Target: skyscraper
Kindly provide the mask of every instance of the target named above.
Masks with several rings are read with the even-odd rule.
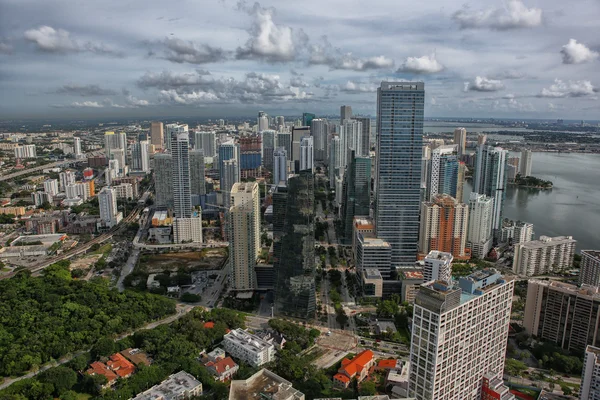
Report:
[[[521,153],[520,168],[520,174],[522,177],[531,176],[532,164],[532,154],[531,150],[527,149],[523,149]]]
[[[228,160],[235,159],[239,168],[240,156],[240,147],[238,143],[237,145],[233,139],[232,139],[222,143],[221,143],[218,149],[218,158],[219,164],[220,180],[224,179],[223,178],[222,173],[223,163]]]
[[[585,350],[581,383],[580,394],[579,399],[600,400],[600,348],[594,346],[588,345]]]
[[[326,119],[313,119],[311,123],[311,132],[313,136],[314,140],[314,155],[315,161],[319,161],[323,162],[327,160],[327,147],[329,126]]]
[[[454,257],[450,253],[431,250],[424,259],[423,276],[424,282],[437,281],[441,281],[450,284],[451,280],[451,265]]]
[[[262,143],[261,141],[262,148],[261,150],[262,154],[262,158],[263,166],[271,171],[273,168],[273,154],[275,147],[275,139],[277,132],[273,130],[266,130],[262,132]]]
[[[276,118],[275,127],[277,131],[280,131],[285,128],[285,120],[284,116],[277,116]]]
[[[257,120],[258,130],[259,133],[269,128],[269,122],[268,115],[262,111],[259,111]]]
[[[233,159],[226,160],[220,165],[222,165],[220,173],[222,177],[220,184],[220,188],[223,195],[223,201],[225,209],[229,209],[231,196],[230,195],[231,189],[234,185],[236,183],[240,182],[240,170],[239,165],[237,159],[231,158]]]
[[[151,122],[150,131],[151,140],[151,144],[157,149],[164,149],[164,135],[163,122]]]
[[[171,149],[173,135],[175,135],[181,133],[185,133],[188,137],[188,145],[189,143],[189,139],[188,125],[175,123],[173,124],[168,124],[165,126],[166,130],[166,140],[165,144],[167,149]]]
[[[195,142],[194,149],[202,149],[205,157],[214,157],[216,153],[216,136],[214,132],[200,131],[194,133]]]
[[[51,197],[56,196],[59,192],[59,183],[57,179],[46,179],[43,184],[44,188],[44,192],[49,194]]]
[[[342,146],[342,168],[345,168],[350,162],[350,152],[354,150],[357,156],[368,156],[368,154],[362,154],[362,123],[355,120],[345,120],[340,127],[340,138]]]
[[[280,196],[274,196],[274,236],[275,306],[276,315],[287,315],[306,319],[313,318],[316,310],[315,285],[314,205],[314,180],[313,175],[310,171],[306,170],[288,179],[287,194]]]
[[[122,150],[124,155],[126,148],[127,142],[126,137],[126,133],[122,132],[116,134],[112,131],[108,131],[104,133],[105,149],[105,154],[107,159],[113,159],[113,150]],[[121,164],[122,168],[125,164],[124,162]]]
[[[173,192],[173,178],[172,155],[167,153],[157,153],[154,158],[154,175],[156,199],[155,203],[157,208],[173,208],[174,201]]]
[[[335,179],[343,173],[342,168],[342,151],[341,142],[340,138],[336,134],[331,140],[329,150],[328,172],[329,174],[329,184],[330,188],[335,188]]]
[[[492,227],[493,205],[493,198],[473,192],[471,192],[469,200],[469,219],[467,232],[467,245],[471,250],[472,256],[482,259],[486,257],[492,247]]]
[[[507,184],[507,163],[508,151],[498,147],[480,145],[477,150],[476,165],[473,182],[473,190],[475,193],[484,194],[494,199],[494,211],[492,217],[492,227],[494,235],[494,240],[497,242],[501,234],[504,201],[506,193],[505,189]]]
[[[189,152],[190,162],[190,178],[191,192],[192,196],[201,196],[206,194],[205,177],[205,169],[204,154],[202,149],[194,149]]]
[[[378,130],[377,145],[378,150],[375,186],[376,199],[375,204],[376,236],[390,243],[392,247],[392,264],[399,266],[412,266],[416,258],[419,238],[419,220],[422,144],[424,109],[424,82],[383,82],[378,90],[377,132]]]
[[[452,400],[456,399],[473,400],[480,398],[483,376],[488,374],[501,379],[503,373],[514,285],[514,281],[506,279],[495,270],[490,269],[476,272],[467,277],[463,277],[457,282],[446,283],[439,281],[430,282],[421,286],[415,300],[411,342],[409,384],[408,395],[419,400]]]
[[[468,220],[468,206],[460,202],[448,195],[436,195],[431,202],[422,202],[421,214],[419,244],[419,250],[421,257],[433,250],[450,253],[456,258],[469,258],[471,253],[466,250],[466,244]]]
[[[465,164],[461,162],[456,154],[456,146],[441,146],[432,150],[427,171],[428,175],[427,182],[427,197],[430,201],[438,194],[447,194],[462,202]]]
[[[117,197],[116,193],[114,189],[110,187],[105,187],[99,192],[98,196],[100,217],[100,222],[104,228],[111,228],[119,223],[123,215],[118,211],[117,206]]]
[[[313,141],[313,137],[309,136],[305,136],[301,139],[300,146],[300,170],[309,170],[313,173],[314,160]]]
[[[371,144],[371,119],[367,117],[353,117],[352,119],[357,121],[361,123],[362,130],[361,139],[361,143],[362,147],[359,153],[362,156],[368,156],[370,152]]]
[[[138,171],[149,172],[150,170],[149,145],[149,141],[140,141],[133,144],[131,148],[132,148],[131,161],[132,159],[132,170]]]
[[[457,151],[459,158],[463,156],[465,153],[466,148],[466,144],[467,132],[465,128],[456,128],[454,131],[454,144],[457,145]]]
[[[74,154],[76,158],[81,158],[84,156],[82,152],[81,142],[81,138],[79,137],[74,137]]]
[[[351,160],[343,180],[343,185],[342,206],[340,214],[343,224],[343,243],[350,244],[353,240],[353,221],[355,216],[369,216],[370,208],[371,159],[368,157],[355,157],[355,151],[351,151]]]
[[[190,218],[192,213],[190,175],[189,146],[189,135],[187,129],[187,125],[184,125],[185,129],[173,130],[170,139],[170,145],[172,157],[172,180],[173,184],[174,214],[175,218]]]
[[[257,288],[255,270],[256,262],[260,252],[260,212],[258,183],[254,182],[234,183],[231,192],[231,205],[227,218],[228,239],[230,244],[229,262],[232,285],[232,290],[253,290]]]
[[[274,155],[274,160],[273,165],[274,163],[273,174],[273,184],[278,185],[280,181],[287,182],[287,151],[282,147],[280,147],[275,150]]]
[[[292,136],[291,153],[287,153],[290,160],[294,162],[293,167],[293,171],[297,173],[300,169],[300,143],[303,137],[311,135],[310,127],[293,127],[292,132]]]
[[[479,135],[478,133],[478,138],[477,142],[478,146],[483,145],[485,144],[487,139],[487,135],[480,133]]]
[[[352,118],[352,110],[351,106],[342,105],[340,108],[340,123],[343,123],[344,121]]]
[[[287,156],[289,161],[291,157],[292,153],[292,138],[290,133],[278,133],[276,136],[276,147],[283,147],[286,151]]]
[[[315,119],[316,115],[312,113],[308,113],[304,112],[302,116],[302,125],[305,126],[309,126],[310,128],[313,119]]]

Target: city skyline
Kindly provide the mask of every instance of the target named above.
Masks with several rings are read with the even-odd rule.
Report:
[[[406,6],[387,1],[374,2],[367,11],[359,4],[338,5],[307,2],[303,6],[270,2],[251,3],[215,0],[212,8],[181,4],[166,11],[160,2],[131,3],[127,8],[112,0],[85,9],[63,0],[49,4],[35,0],[19,1],[1,1],[0,35],[0,90],[8,95],[0,103],[0,119],[25,118],[95,118],[183,116],[249,115],[261,108],[272,114],[298,114],[317,110],[334,115],[341,104],[351,105],[355,114],[376,115],[372,98],[379,83],[385,80],[424,81],[429,89],[425,101],[426,116],[548,118],[593,118],[598,98],[598,44],[591,27],[600,11],[600,3],[592,0],[579,2],[578,7],[567,8],[557,1],[522,0],[491,0],[465,7],[461,1]],[[319,10],[319,15],[309,15],[309,10]]]

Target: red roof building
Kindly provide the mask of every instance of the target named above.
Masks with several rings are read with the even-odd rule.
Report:
[[[109,368],[121,378],[126,378],[132,375],[135,370],[135,366],[122,355],[119,352],[110,356],[110,360],[106,363]]]
[[[379,370],[387,370],[396,369],[397,367],[397,360],[393,359],[389,359],[385,360],[380,360],[378,363],[376,368]]]
[[[85,373],[92,376],[97,375],[104,375],[107,379],[107,384],[104,386],[106,387],[110,386],[116,382],[117,376],[108,366],[101,362],[96,362],[91,363],[89,368]]]
[[[341,366],[337,373],[333,378],[334,384],[347,388],[351,380],[355,377],[359,383],[368,376],[369,369],[374,365],[374,353],[370,350],[364,350],[364,351],[355,356],[352,360],[345,358],[342,361]]]
[[[215,325],[215,323],[211,321],[204,323],[204,326],[202,327],[209,329],[213,329]]]
[[[209,362],[205,365],[211,373],[212,373],[216,380],[223,382],[230,379],[238,371],[239,367],[233,360],[230,356],[215,362]]]

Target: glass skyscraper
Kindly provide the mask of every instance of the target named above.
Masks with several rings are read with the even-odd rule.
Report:
[[[377,151],[375,221],[377,237],[387,241],[392,247],[392,265],[397,266],[412,266],[416,260],[419,234],[420,191],[423,133],[424,107],[424,82],[382,82],[378,89],[377,118]]]
[[[177,218],[190,218],[192,214],[191,195],[190,170],[189,153],[189,137],[187,125],[183,125],[176,131],[171,131],[170,146],[172,157],[173,198],[174,202],[174,216]]]
[[[370,208],[371,170],[371,159],[368,157],[356,157],[356,152],[352,150],[349,165],[344,176],[343,187],[343,200],[341,214],[344,229],[343,240],[344,244],[350,244],[354,241],[352,239],[353,229],[353,220],[355,216],[369,216]]]

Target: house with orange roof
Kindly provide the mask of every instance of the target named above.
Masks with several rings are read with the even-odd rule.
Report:
[[[227,357],[223,359],[219,359],[214,362],[211,361],[206,364],[205,365],[214,377],[216,381],[217,380],[223,382],[232,378],[238,370],[239,366],[235,363],[231,357]]]
[[[203,327],[207,329],[213,329],[215,325],[215,323],[211,321],[209,321],[204,323]]]
[[[380,360],[377,365],[376,368],[378,370],[389,370],[396,369],[398,363],[396,359],[387,359],[385,360]]]
[[[108,366],[101,362],[97,361],[90,364],[90,368],[85,373],[92,376],[97,375],[102,375],[106,377],[107,383],[102,387],[104,388],[112,386],[116,382],[117,378],[117,374],[111,370]]]
[[[352,379],[356,378],[359,383],[368,376],[369,369],[374,365],[374,353],[370,350],[364,350],[352,359],[344,358],[341,363],[341,366],[336,375],[334,375],[333,380],[334,385],[340,386],[344,388],[347,388]]]
[[[121,378],[127,378],[132,375],[135,370],[135,366],[129,361],[120,353],[116,353],[111,355],[109,360],[106,364],[109,368]]]

